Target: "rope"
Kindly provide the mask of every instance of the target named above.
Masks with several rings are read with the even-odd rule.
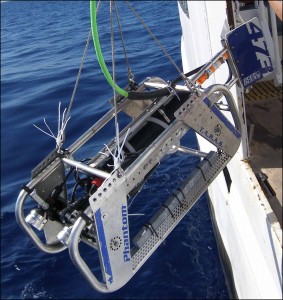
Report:
[[[123,141],[121,145],[120,146],[119,129],[118,117],[117,102],[116,91],[115,87],[116,83],[115,65],[115,61],[114,40],[114,34],[113,21],[113,17],[112,0],[110,2],[110,19],[111,41],[112,63],[113,80],[114,86],[113,84],[114,102],[114,111],[115,121],[116,143],[116,147],[114,153],[106,146],[113,159],[113,163],[114,171],[119,168],[120,168],[121,164],[124,160],[124,157],[123,148],[127,138],[130,131],[130,127],[126,133]],[[117,8],[115,4],[115,9],[118,9]],[[116,11],[116,18],[117,16],[117,10]]]
[[[192,90],[197,88],[196,87],[195,84],[188,79],[174,61],[166,50],[157,38],[153,33],[149,27],[144,21],[141,17],[136,11],[130,4],[128,1],[129,0],[126,0],[126,2],[129,7],[137,18],[141,23],[146,30],[147,30],[150,35],[159,46],[163,52],[175,68],[183,79],[186,85],[190,91],[194,91]]]
[[[122,45],[125,58],[127,66],[128,72],[128,79],[129,83],[132,83],[134,79],[134,76],[131,69],[128,58],[125,45],[124,40],[122,29],[120,23],[120,21],[118,11],[116,3],[116,1],[114,1],[116,16],[118,26],[121,38]]]
[[[111,44],[112,64],[112,74],[113,80],[114,86],[113,84],[114,102],[114,110],[115,122],[116,142],[116,151],[117,157],[113,156],[114,165],[114,169],[116,169],[121,166],[120,165],[120,161],[123,159],[120,156],[121,149],[119,149],[120,145],[119,136],[119,128],[118,117],[117,104],[116,93],[115,84],[116,80],[115,67],[115,63],[114,44],[114,36],[113,21],[112,4],[112,0],[110,2],[110,20],[111,40]]]
[[[74,99],[78,85],[83,67],[87,52],[92,34],[92,33],[91,29],[90,29],[87,40],[86,44],[81,61],[80,67],[78,72],[75,84],[71,98],[69,106],[67,111],[66,118],[67,119],[69,118],[71,109],[74,101]],[[96,11],[96,15],[98,12],[100,4],[100,0],[99,0]]]
[[[76,80],[75,84],[71,98],[68,109],[66,115],[66,119],[70,116],[70,112],[73,104],[76,92],[80,78],[83,67],[83,66],[85,59],[87,51],[91,37],[91,31],[90,29],[88,36],[87,41],[83,54],[80,66]]]
[[[118,147],[117,145],[113,152],[112,151],[108,146],[109,145],[104,144],[105,148],[107,149],[113,160],[113,165],[108,164],[108,166],[113,167],[114,167],[112,172],[111,174],[117,169],[121,166],[121,162],[125,161],[124,160],[124,154],[122,149],[123,149],[125,143],[127,138],[130,131],[130,128],[129,128],[126,133],[121,146]],[[105,153],[101,152],[100,153],[105,155]]]
[[[81,61],[75,84],[73,91],[68,108],[64,110],[62,116],[62,121],[61,118],[61,102],[59,102],[58,111],[58,129],[57,136],[54,135],[54,134],[48,125],[45,118],[44,117],[44,122],[49,132],[49,133],[40,128],[34,124],[33,125],[40,131],[54,139],[55,139],[56,143],[57,152],[59,153],[61,152],[61,148],[65,140],[65,132],[67,124],[70,118],[71,118],[70,113],[74,100],[83,67],[87,51],[91,37],[91,31],[90,29],[88,36],[86,44]],[[97,12],[100,4],[100,0],[99,1],[97,10]]]
[[[113,82],[113,79],[110,74],[104,60],[101,49],[99,41],[98,29],[97,29],[96,8],[96,2],[95,0],[91,0],[90,3],[90,7],[91,25],[93,40],[96,53],[100,66],[106,79],[111,86],[115,88],[116,92],[125,97],[129,96],[128,95],[128,94],[125,90],[121,89],[118,85]]]
[[[70,117],[66,118],[65,115],[67,109],[64,110],[62,116],[62,121],[61,118],[61,111],[60,113],[61,107],[61,102],[59,102],[58,111],[58,129],[57,136],[54,134],[47,123],[45,117],[44,119],[44,123],[46,126],[49,132],[49,133],[38,127],[37,125],[33,124],[34,128],[35,127],[42,132],[55,140],[56,144],[57,152],[60,153],[61,153],[61,148],[64,141],[65,135],[65,130]]]
[[[174,67],[175,67],[179,74],[182,74],[182,72],[178,66],[176,64],[169,54],[157,38],[153,33],[149,27],[144,21],[141,17],[136,11],[130,4],[128,1],[129,0],[126,0],[126,2],[129,7],[137,18],[141,23],[146,30],[147,30],[150,35],[159,46],[166,56],[170,61]]]

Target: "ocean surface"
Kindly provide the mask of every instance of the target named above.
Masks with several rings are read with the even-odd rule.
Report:
[[[69,104],[90,27],[89,8],[89,1],[1,1],[1,299],[224,299],[229,297],[218,255],[217,247],[212,227],[206,194],[200,199],[165,241],[129,282],[122,289],[110,294],[101,294],[92,289],[77,270],[71,261],[67,250],[54,256],[40,252],[16,223],[14,211],[16,201],[21,185],[29,182],[31,170],[47,155],[55,148],[54,140],[37,130],[33,124],[44,128],[43,117],[52,129],[56,132],[58,103],[65,107]],[[91,40],[66,132],[66,148],[97,120],[110,109],[109,99],[113,96],[113,91],[108,85],[99,67]],[[128,56],[136,81],[140,83],[145,77],[157,76],[166,80],[172,80],[178,76],[177,72],[156,44],[134,17],[124,2],[118,0],[118,7]],[[198,158],[178,153],[164,160],[131,205],[129,212],[134,214],[141,208],[146,215],[145,220],[150,218],[154,208],[164,203],[171,191],[194,167],[198,163]],[[181,67],[180,45],[181,31],[176,1],[131,1],[133,5],[161,42],[179,67]],[[109,4],[103,0],[98,14],[99,30],[102,50],[107,64],[111,70],[111,50],[109,24]],[[127,70],[118,36],[115,41],[116,78],[119,85],[123,88],[127,82]],[[87,155],[93,151],[99,151],[102,146],[114,136],[114,128],[110,128],[102,135],[98,136],[82,155]],[[197,147],[196,139],[193,133],[189,132],[183,142],[186,146]],[[130,216],[130,223],[136,225],[145,221],[139,216]],[[96,256],[95,251],[91,250],[88,257]],[[34,206],[29,203],[26,208],[30,209]]]

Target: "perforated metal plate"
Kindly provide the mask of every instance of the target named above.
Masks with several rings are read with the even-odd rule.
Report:
[[[110,178],[105,181],[94,196],[90,198],[90,204],[94,213],[95,224],[97,233],[100,259],[105,281],[108,289],[113,291],[124,285],[132,276],[132,266],[130,252],[130,241],[128,221],[127,202],[127,197],[125,177],[120,177],[116,171]]]
[[[162,224],[158,228],[154,228],[155,235],[153,232],[148,239],[132,257],[134,272],[138,270],[147,259],[156,249],[175,227],[206,190],[210,184],[226,165],[230,159],[230,158],[227,154],[223,153],[218,154],[214,152],[210,152],[207,156],[207,160],[203,160],[199,167],[191,174],[187,181],[183,183],[178,192],[176,192],[176,196],[182,199],[172,212],[172,214],[169,214]],[[182,195],[178,195],[181,189],[182,191]]]

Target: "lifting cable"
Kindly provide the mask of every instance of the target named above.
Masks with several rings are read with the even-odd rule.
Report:
[[[75,84],[71,98],[64,121],[68,119],[70,117],[70,113],[74,100],[75,96],[79,81],[83,67],[83,66],[85,59],[88,47],[90,42],[91,36],[91,31],[90,29],[88,36],[85,48],[83,54],[81,62],[77,76]]]
[[[127,91],[119,87],[114,81],[111,75],[108,70],[103,57],[99,39],[96,14],[97,9],[96,6],[96,0],[90,0],[91,31],[92,31],[93,40],[96,53],[99,64],[104,75],[109,84],[114,88],[117,93],[129,99],[136,100],[142,100],[155,98],[169,95],[173,90],[176,82],[183,79],[190,92],[191,91],[196,88],[194,83],[189,80],[188,74],[193,74],[202,67],[200,67],[186,74],[183,73],[157,38],[135,9],[131,6],[127,0],[125,1],[138,20],[142,23],[143,27],[147,30],[150,35],[155,41],[178,72],[180,76],[172,82],[173,84],[167,87],[159,89],[155,91],[145,92],[137,92],[131,90]],[[114,0],[116,11],[116,15],[123,46],[126,61],[128,68],[128,73],[129,81],[131,81],[132,75],[125,49],[124,41],[120,24],[116,4]]]
[[[178,74],[182,74],[182,72],[178,66],[176,64],[172,58],[169,54],[164,47],[153,33],[149,27],[137,12],[130,4],[128,0],[126,0],[126,2],[130,9],[143,26],[147,31],[149,34],[158,45],[161,49],[168,59],[172,64],[175,68],[177,70]]]
[[[69,119],[71,110],[74,100],[79,82],[81,74],[86,56],[90,41],[92,34],[91,29],[90,29],[85,47],[82,57],[81,62],[77,76],[75,84],[70,101],[66,114],[64,118],[63,122],[65,122]],[[100,5],[100,1],[102,0],[99,0],[98,3],[96,11],[96,15],[97,13]]]
[[[114,42],[114,36],[113,21],[112,0],[110,0],[110,22],[111,40],[111,44],[112,64],[112,77],[113,83],[114,103],[114,108],[115,126],[116,142],[116,146],[115,153],[112,154],[113,158],[114,169],[119,168],[123,159],[122,153],[122,149],[120,148],[119,127],[118,118],[117,103],[116,90],[115,88],[116,84],[115,67],[115,63]]]
[[[119,30],[121,38],[122,45],[125,58],[128,71],[128,81],[129,85],[134,84],[134,76],[131,69],[128,58],[125,45],[123,34],[121,26],[119,17],[118,10],[116,3],[116,1],[114,1],[115,9],[116,13],[116,17]]]
[[[114,83],[113,79],[110,74],[104,60],[101,49],[99,39],[97,24],[96,11],[96,0],[90,0],[90,8],[91,26],[94,45],[98,61],[105,77],[109,84],[114,88],[116,92],[125,97],[128,97],[128,92],[121,88],[116,84]]]
[[[109,72],[102,54],[101,46],[100,46],[98,30],[97,25],[96,10],[96,1],[94,0],[90,0],[90,7],[91,27],[92,35],[95,49],[97,58],[102,71],[106,79],[110,85],[114,88],[116,92],[125,97],[131,99],[140,100],[159,97],[162,96],[167,95],[171,92],[166,88],[164,88],[157,91],[149,92],[138,92],[130,91],[128,92],[121,88],[115,83],[114,82],[112,77],[110,73]]]
[[[177,65],[172,58],[158,39],[153,33],[149,27],[129,2],[130,1],[126,0],[126,2],[130,9],[143,26],[154,40],[158,45],[165,55],[175,68],[177,71],[179,75],[179,78],[183,79],[185,83],[189,90],[190,91],[194,91],[192,90],[196,89],[195,83],[191,81],[190,80],[181,70]],[[172,85],[169,87],[171,90],[174,89],[174,85]],[[163,88],[166,89],[168,90],[168,88]]]

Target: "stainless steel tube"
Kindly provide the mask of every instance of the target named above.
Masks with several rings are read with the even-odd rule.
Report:
[[[17,222],[18,222],[21,227],[29,236],[33,241],[38,248],[40,250],[46,253],[51,254],[55,254],[60,252],[66,249],[67,247],[58,241],[58,245],[48,245],[43,243],[39,238],[32,228],[29,226],[25,220],[23,209],[24,204],[27,198],[28,194],[26,191],[22,190],[19,195],[16,203],[15,212]]]
[[[111,175],[108,173],[104,171],[94,168],[91,167],[80,162],[66,158],[62,158],[62,161],[70,166],[74,167],[91,175],[94,175],[105,179],[110,177]]]
[[[78,248],[81,233],[86,223],[80,216],[77,221],[75,223],[71,232],[69,239],[69,253],[72,260],[75,265],[84,277],[90,284],[93,288],[102,293],[106,293],[109,292],[105,284],[100,283],[94,275],[86,264],[85,262],[80,255],[79,250],[79,246]],[[84,212],[89,218],[92,212],[90,205]]]

